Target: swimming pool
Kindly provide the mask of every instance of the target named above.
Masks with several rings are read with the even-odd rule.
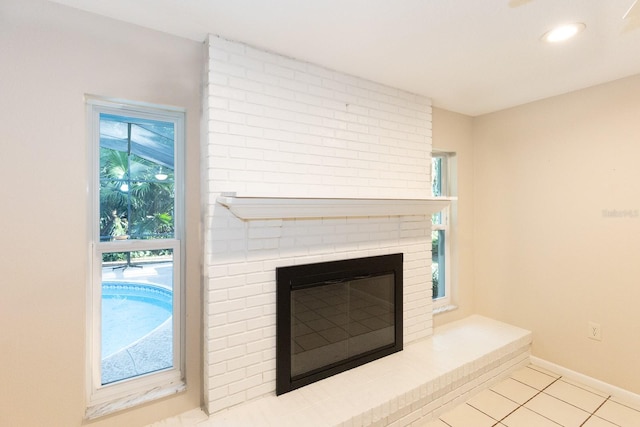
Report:
[[[166,329],[171,327],[173,294],[171,289],[164,286],[142,282],[128,282],[106,281],[102,283],[102,336],[101,355],[102,361],[147,337],[161,326]],[[168,351],[172,351],[169,346]]]

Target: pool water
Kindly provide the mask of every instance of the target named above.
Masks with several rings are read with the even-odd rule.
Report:
[[[110,282],[103,282],[102,309],[102,344],[101,355],[103,360],[135,343],[156,329],[172,316],[172,299],[171,290],[147,284]]]

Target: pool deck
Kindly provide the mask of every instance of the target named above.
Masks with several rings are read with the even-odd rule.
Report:
[[[102,362],[102,382],[106,384],[110,382],[125,378],[129,378],[173,366],[172,353],[167,351],[167,343],[171,343],[172,339],[171,317],[150,333],[131,345],[106,358]]]
[[[135,282],[139,281],[155,283],[172,288],[173,278],[173,264],[169,262],[141,264],[139,266],[135,266],[124,268],[104,267],[102,270],[102,281],[126,281]]]

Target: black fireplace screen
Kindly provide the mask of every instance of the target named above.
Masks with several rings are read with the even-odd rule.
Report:
[[[281,394],[398,351],[402,350],[402,254],[389,255],[287,267],[277,268],[277,376],[276,393]]]

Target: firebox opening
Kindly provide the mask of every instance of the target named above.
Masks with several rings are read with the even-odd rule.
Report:
[[[396,352],[402,350],[402,286],[403,254],[397,254],[276,268],[277,288],[277,353],[276,394],[281,394]]]

